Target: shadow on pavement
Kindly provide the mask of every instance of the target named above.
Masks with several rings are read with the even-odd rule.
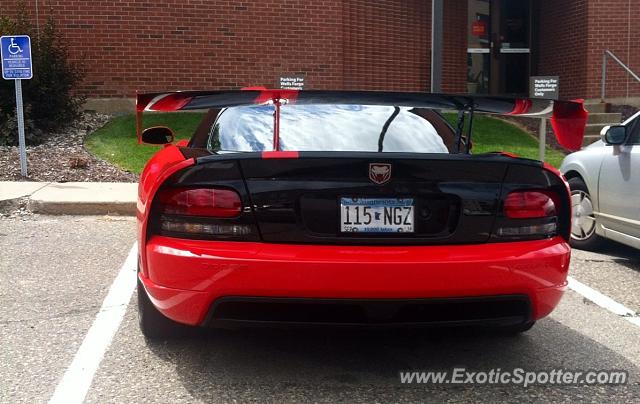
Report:
[[[606,255],[611,256],[613,262],[623,265],[632,270],[640,272],[640,250],[609,240],[606,240],[598,251],[594,252]]]
[[[336,329],[300,330],[247,329],[237,330],[210,330],[188,338],[147,344],[157,357],[174,365],[180,381],[193,397],[205,401],[272,401],[276,402],[301,401],[379,401],[454,400],[512,401],[517,399],[553,401],[568,396],[584,397],[597,401],[619,397],[639,397],[640,387],[637,383],[640,370],[622,356],[551,319],[545,319],[528,332],[518,336],[507,336],[475,330],[381,330],[371,331]],[[451,370],[455,367],[463,367],[471,371],[489,371],[493,368],[508,370],[519,368],[531,371],[558,368],[579,370],[598,369],[621,369],[629,371],[634,384],[623,386],[537,386],[526,388],[517,385],[495,386],[406,385],[399,382],[399,371]]]

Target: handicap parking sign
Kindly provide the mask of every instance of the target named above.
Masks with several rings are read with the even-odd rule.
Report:
[[[20,79],[31,79],[33,76],[32,69],[31,46],[30,36],[25,35],[17,35],[13,36],[4,36],[0,37],[0,53],[2,60],[2,77],[7,80]]]

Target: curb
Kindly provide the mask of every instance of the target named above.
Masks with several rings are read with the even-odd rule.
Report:
[[[136,202],[120,202],[114,201],[106,202],[79,202],[57,201],[46,201],[29,199],[27,203],[27,209],[33,213],[53,215],[111,215],[134,216],[136,211]]]
[[[0,208],[9,209],[17,203],[26,199],[26,209],[33,213],[55,215],[113,215],[134,216],[136,212],[138,183],[106,183],[84,182],[52,183],[12,182],[0,182]]]

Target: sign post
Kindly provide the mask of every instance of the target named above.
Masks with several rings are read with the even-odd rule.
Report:
[[[19,149],[21,173],[23,177],[27,177],[27,167],[25,135],[21,79],[31,79],[33,76],[32,68],[31,47],[30,37],[26,35],[16,35],[14,36],[4,36],[0,37],[0,56],[2,60],[2,75],[4,80],[15,80],[16,107],[18,130]]]
[[[546,147],[546,132],[547,122],[546,118],[541,118],[539,130],[539,159],[540,161],[544,161],[545,157]]]
[[[553,99],[555,100],[559,98],[559,76],[532,76],[530,79],[530,97],[533,98]],[[544,162],[546,147],[546,132],[547,125],[546,118],[541,118],[539,130],[539,160]]]

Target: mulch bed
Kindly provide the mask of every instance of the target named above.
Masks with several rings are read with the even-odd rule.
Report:
[[[118,168],[94,156],[83,146],[85,137],[106,124],[112,116],[95,113],[85,113],[75,124],[58,133],[51,134],[40,144],[36,146],[27,146],[27,164],[28,178],[23,178],[20,173],[19,153],[18,148],[14,146],[8,147],[0,146],[0,181],[33,181],[56,182],[138,182],[138,175]]]

